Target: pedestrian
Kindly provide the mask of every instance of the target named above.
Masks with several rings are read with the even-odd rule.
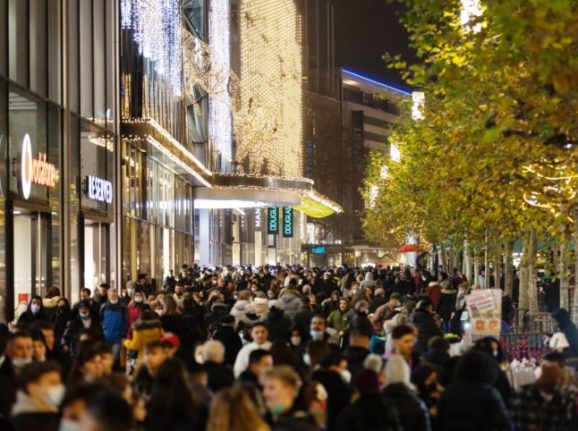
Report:
[[[49,321],[48,315],[46,313],[43,307],[43,302],[42,298],[38,295],[33,295],[28,305],[26,310],[20,316],[17,323],[19,327],[25,328],[29,328],[34,322],[39,321]]]
[[[428,410],[424,402],[418,396],[413,386],[410,381],[410,368],[404,358],[398,355],[393,355],[387,361],[385,368],[385,377],[386,385],[382,393],[387,400],[395,405],[399,415],[403,430],[422,431],[431,431],[431,425]]]
[[[242,372],[246,370],[248,366],[250,352],[259,349],[269,350],[272,344],[268,339],[268,333],[266,325],[263,323],[256,323],[251,330],[251,335],[252,341],[244,346],[238,353],[234,366],[234,374],[237,379]]]
[[[157,315],[151,310],[144,310],[139,319],[135,322],[134,326],[132,339],[128,339],[124,340],[123,344],[126,349],[137,352],[137,367],[141,364],[144,356],[144,348],[147,343],[161,339],[164,333],[161,322]]]
[[[416,352],[421,354],[426,352],[428,343],[431,338],[442,335],[442,333],[434,318],[433,311],[433,304],[431,300],[427,299],[421,299],[409,320],[417,329],[417,340],[414,348]]]
[[[251,399],[246,390],[239,387],[231,387],[223,390],[216,395],[212,402],[207,427],[207,431],[270,431],[270,427],[266,422],[262,420],[253,401]]]
[[[122,340],[126,337],[129,322],[128,313],[126,306],[120,302],[118,292],[116,289],[111,289],[107,291],[107,301],[101,306],[100,315],[105,341],[113,346],[113,354],[115,361],[119,361],[119,356]]]

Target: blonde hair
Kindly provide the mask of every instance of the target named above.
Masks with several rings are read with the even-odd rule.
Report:
[[[207,428],[207,431],[270,431],[269,426],[262,420],[257,411],[257,409],[247,392],[239,387],[232,387],[220,391],[213,399],[211,406]]]

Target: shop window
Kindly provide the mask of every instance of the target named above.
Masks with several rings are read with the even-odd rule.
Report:
[[[11,79],[20,83],[26,86],[28,85],[28,2],[20,0],[9,0],[8,11],[8,29],[9,51],[9,75]]]

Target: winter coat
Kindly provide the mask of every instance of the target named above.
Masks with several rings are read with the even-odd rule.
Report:
[[[417,341],[414,347],[414,350],[419,353],[423,353],[427,350],[427,346],[430,339],[436,336],[441,336],[442,332],[435,322],[433,316],[426,310],[420,309],[416,309],[410,319],[410,323],[414,324],[418,331]]]
[[[570,318],[568,311],[564,309],[558,308],[552,312],[552,316],[558,323],[561,332],[563,332],[567,339],[570,345],[568,349],[570,351],[570,355],[574,357],[578,357],[578,330]]]
[[[178,336],[180,341],[185,337],[186,331],[185,323],[181,315],[177,314],[167,315],[169,314],[163,314],[160,318],[164,332],[170,332]]]
[[[220,390],[232,386],[234,382],[234,377],[233,372],[230,367],[224,364],[220,364],[210,361],[203,363],[207,373],[208,379],[208,387],[213,393],[217,393]]]
[[[33,314],[31,310],[29,305],[26,311],[21,314],[17,322],[18,326],[29,328],[33,323],[40,321],[44,321],[48,322],[49,318],[42,307],[40,309],[36,314]]]
[[[369,313],[375,313],[377,309],[388,302],[384,296],[375,296],[371,301],[369,307]]]
[[[315,313],[308,308],[301,308],[296,314],[293,320],[293,323],[301,328],[302,333],[309,333],[310,329],[310,324],[312,319]]]
[[[124,340],[123,345],[129,350],[136,351],[138,352],[137,361],[137,367],[141,364],[144,357],[144,348],[148,342],[160,340],[163,334],[162,324],[161,324],[160,320],[152,320],[148,321],[138,320],[135,324],[132,339]]]
[[[437,284],[435,285],[426,287],[425,292],[430,298],[433,304],[434,311],[438,311],[439,310],[439,306],[441,295],[442,288],[438,285]]]
[[[254,315],[256,314],[255,310],[253,306],[249,301],[245,300],[237,300],[229,313],[239,321],[247,325],[253,325],[257,321],[251,318],[247,315]]]
[[[300,297],[292,295],[287,294],[285,295],[281,295],[278,300],[280,302],[285,314],[289,319],[293,319],[299,310],[301,306],[301,301]]]
[[[290,319],[286,318],[283,311],[276,308],[272,308],[265,319],[265,323],[267,327],[268,331],[268,337],[269,341],[273,342],[278,341],[282,341],[286,342],[289,338],[289,332],[291,325]]]
[[[213,340],[219,341],[224,345],[225,349],[225,361],[228,365],[233,366],[235,362],[237,355],[243,346],[240,336],[235,332],[234,328],[227,326],[222,326],[217,329],[213,335]]]
[[[81,333],[85,328],[81,318],[77,315],[76,317],[69,321],[66,329],[60,341],[61,346],[66,346],[69,348],[71,356],[74,357],[76,353],[76,346],[79,341]],[[99,341],[104,340],[104,333],[100,322],[94,318],[91,317],[91,322],[89,327],[87,328],[91,335],[91,339]]]
[[[43,298],[42,301],[42,310],[43,308],[45,314],[51,322],[54,314],[56,313],[58,304],[61,298],[60,296],[55,296],[51,298]]]
[[[329,430],[342,431],[402,431],[398,413],[395,405],[379,395],[362,394],[360,398],[351,405],[347,406],[339,415],[333,428],[329,427]]]
[[[128,329],[128,312],[126,307],[119,302],[116,304],[111,304],[108,300],[101,308],[100,314],[105,340],[109,343],[116,343],[126,336]]]
[[[132,334],[134,325],[140,317],[142,311],[146,309],[151,309],[147,304],[132,302],[127,305],[129,319],[129,323],[128,338],[132,338]]]
[[[371,272],[367,272],[365,276],[365,279],[360,283],[360,287],[363,288],[368,288],[372,289],[376,286],[376,282],[374,280],[373,273]]]
[[[369,349],[354,346],[352,347],[350,346],[345,349],[343,353],[347,360],[348,364],[348,370],[350,371],[353,381],[358,373],[363,370],[363,363],[370,352]]]
[[[402,430],[423,431],[430,431],[431,429],[429,414],[425,403],[407,386],[403,383],[397,383],[386,386],[382,393],[385,398],[396,406],[402,426]]]
[[[342,311],[338,309],[329,314],[327,319],[327,323],[329,327],[333,328],[339,332],[344,332],[349,329],[349,320],[348,316],[349,310]]]
[[[447,387],[440,398],[438,410],[438,418],[441,431],[459,431],[463,430],[474,431],[502,431],[511,430],[511,425],[506,407],[500,395],[495,388],[478,382],[458,380]]]
[[[17,379],[16,374],[9,358],[5,357],[4,361],[0,367],[0,425],[2,418],[7,419],[10,417],[12,406],[16,400],[17,384]]]
[[[318,431],[318,427],[316,424],[315,420],[309,413],[299,410],[293,409],[290,411],[280,416],[273,420],[269,417],[268,420],[271,426],[271,431]]]
[[[22,391],[17,392],[17,399],[12,412],[12,419],[13,431],[59,431],[60,416],[57,409],[46,404],[33,399]]]
[[[374,331],[373,325],[366,314],[355,310],[354,309],[349,320],[349,329],[352,331],[356,330],[364,332],[371,335]]]
[[[330,370],[320,369],[313,373],[312,380],[317,381],[323,385],[328,395],[327,406],[327,425],[329,430],[333,429],[338,416],[342,410],[350,404],[351,398],[354,392],[352,387],[344,381],[340,374]]]
[[[441,317],[445,322],[449,323],[451,316],[455,309],[456,300],[457,296],[457,289],[447,288],[442,290],[439,302],[439,313]]]

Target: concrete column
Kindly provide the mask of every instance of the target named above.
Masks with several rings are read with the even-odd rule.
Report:
[[[210,247],[210,215],[208,209],[199,209],[199,245],[200,265],[202,266],[211,264]]]

